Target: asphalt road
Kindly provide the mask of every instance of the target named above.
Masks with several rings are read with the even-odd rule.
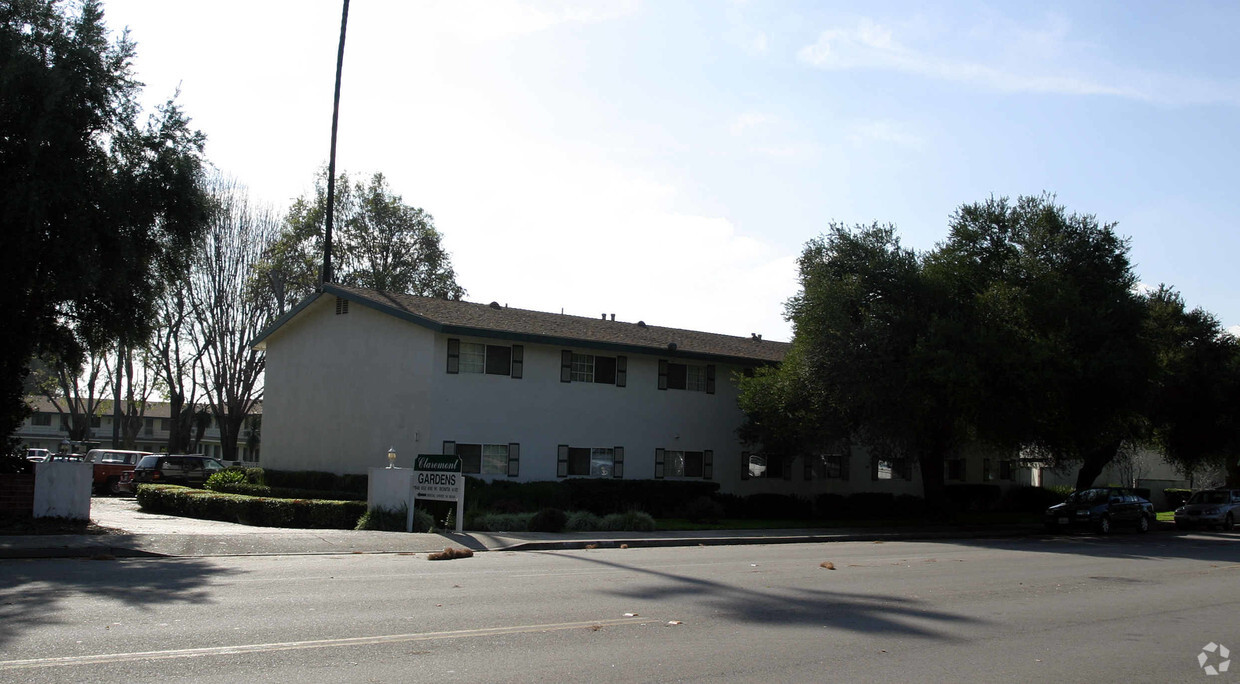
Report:
[[[0,682],[126,681],[313,682],[395,681],[476,682],[632,681],[1209,682],[1240,681],[1240,669],[1208,677],[1198,665],[1198,655],[1209,642],[1240,650],[1240,535],[1204,533],[1031,538],[944,543],[853,543],[481,553],[471,558],[433,563],[420,554],[93,560],[0,561]],[[1220,667],[1219,648],[1206,663]]]

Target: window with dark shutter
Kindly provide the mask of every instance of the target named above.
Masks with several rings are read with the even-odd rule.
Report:
[[[706,388],[705,390],[707,394],[715,394],[715,385],[716,369],[715,365],[711,364],[706,366]]]
[[[750,459],[750,454],[746,451],[741,451],[741,480],[748,480],[750,477],[751,466]]]
[[[510,375],[511,371],[511,363],[512,349],[508,346],[486,345],[486,373],[497,375]]]
[[[461,464],[462,472],[468,474],[480,474],[482,461],[482,445],[478,444],[461,444],[457,446],[456,455],[461,459]]]
[[[442,455],[456,455],[456,443],[453,441],[444,441],[443,444]]]
[[[602,384],[616,384],[616,378],[617,366],[615,357],[594,356],[594,375],[593,382]]]
[[[660,390],[664,390],[668,389],[668,379],[669,363],[665,360],[659,360],[658,365],[658,384],[657,388]]]
[[[557,477],[566,477],[568,474],[570,449],[568,445],[557,445]]]
[[[613,447],[613,476],[616,478],[623,478],[624,474],[624,447],[620,446]]]
[[[508,477],[514,478],[519,476],[519,463],[520,447],[519,443],[510,443],[508,454]]]
[[[627,357],[623,356],[618,356],[616,359],[616,379],[615,383],[617,387],[626,387],[627,381]]]
[[[666,388],[682,390],[686,389],[687,373],[687,365],[678,363],[667,363]]]
[[[447,373],[456,375],[459,371],[460,339],[448,339],[447,344]]]
[[[560,381],[566,383],[571,382],[572,372],[572,359],[573,355],[570,350],[562,350],[561,355],[561,374]]]
[[[655,451],[654,477],[657,479],[664,479],[665,455],[665,449],[656,448]]]
[[[713,450],[706,450],[701,453],[703,453],[702,464],[703,462],[702,475],[702,479],[709,480],[713,479]]]
[[[521,379],[523,376],[523,345],[513,345],[511,348],[511,377],[515,379]]]

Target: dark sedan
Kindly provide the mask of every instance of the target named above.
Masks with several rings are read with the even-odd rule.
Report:
[[[1092,529],[1103,534],[1109,533],[1115,526],[1130,526],[1140,532],[1147,532],[1155,519],[1155,513],[1152,505],[1149,501],[1127,489],[1110,487],[1098,487],[1074,492],[1063,503],[1047,508],[1044,517],[1044,524],[1049,531],[1057,531],[1064,529]]]

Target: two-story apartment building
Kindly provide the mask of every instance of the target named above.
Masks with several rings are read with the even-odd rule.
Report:
[[[736,431],[744,419],[737,402],[737,378],[760,365],[778,363],[790,347],[787,343],[618,321],[611,317],[591,318],[381,292],[328,284],[262,333],[254,345],[266,350],[263,466],[276,469],[364,473],[370,467],[386,465],[388,448],[396,449],[399,465],[408,466],[419,452],[460,455],[466,472],[488,479],[553,480],[567,477],[697,479],[719,482],[722,491],[747,494],[769,491],[809,495],[821,492],[885,491],[920,494],[920,480],[911,464],[872,457],[861,446],[786,463],[739,442]],[[949,481],[1029,484],[1029,472],[1014,460],[979,454],[950,463]]]
[[[55,453],[69,440],[69,417],[67,413],[61,413],[53,402],[44,397],[31,396],[25,399],[32,412],[24,421],[14,436],[27,448],[43,448]],[[143,417],[143,425],[138,433],[134,449],[156,453],[167,452],[171,418],[170,407],[167,402],[147,402]],[[112,443],[114,417],[111,413],[111,401],[103,401],[99,415],[92,415],[89,441],[98,443],[101,448],[123,448]],[[252,418],[243,427],[239,441],[239,457],[244,464],[258,462],[261,449],[258,440],[251,439],[254,426],[261,415],[261,404],[256,407]],[[200,453],[217,458],[222,458],[219,426],[213,419],[204,432],[199,447]]]

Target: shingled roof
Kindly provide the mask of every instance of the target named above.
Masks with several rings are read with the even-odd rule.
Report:
[[[740,363],[769,363],[781,361],[789,347],[788,343],[647,325],[642,322],[624,322],[512,308],[493,303],[484,304],[423,297],[327,284],[323,288],[322,295],[334,295],[443,333],[520,341],[682,357],[728,360]],[[255,344],[259,344],[292,315],[288,316],[265,332]]]

